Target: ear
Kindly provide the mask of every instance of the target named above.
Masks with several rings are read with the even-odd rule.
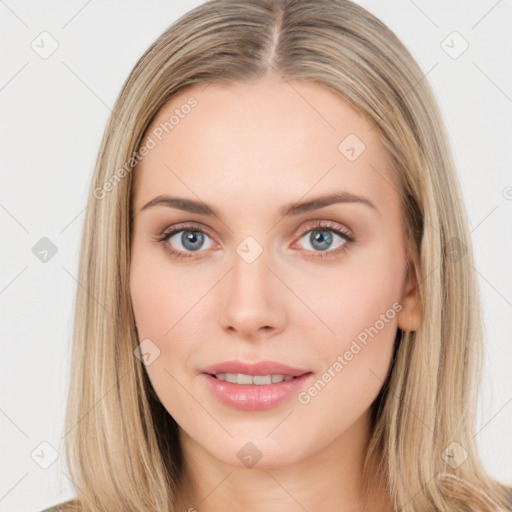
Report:
[[[421,318],[420,305],[418,295],[418,289],[416,277],[412,267],[408,265],[408,269],[402,297],[400,301],[402,308],[397,316],[398,327],[405,332],[414,331],[418,329],[421,322]]]

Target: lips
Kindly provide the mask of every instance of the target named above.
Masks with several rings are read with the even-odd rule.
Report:
[[[255,376],[274,375],[279,375],[295,377],[299,377],[307,373],[311,373],[309,369],[298,368],[274,361],[263,361],[255,363],[244,363],[240,361],[226,361],[203,369],[202,372],[211,375],[215,375],[223,373],[251,375]]]
[[[227,361],[203,369],[201,375],[207,387],[218,400],[225,405],[247,411],[254,411],[272,408],[296,396],[314,377],[310,370],[287,365],[274,361],[263,361],[256,363],[244,363],[240,361]]]

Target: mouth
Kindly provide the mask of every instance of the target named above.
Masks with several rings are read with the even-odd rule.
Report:
[[[254,411],[271,408],[297,395],[311,380],[313,372],[307,369],[301,369],[273,361],[265,361],[253,364],[244,363],[239,361],[228,361],[205,369],[201,373],[209,390],[222,404],[238,409],[248,411]]]

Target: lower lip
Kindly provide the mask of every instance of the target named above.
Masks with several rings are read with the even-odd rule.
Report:
[[[229,406],[239,409],[253,411],[272,408],[293,396],[298,394],[308,380],[312,377],[311,372],[287,381],[265,385],[243,385],[227,382],[216,378],[209,374],[201,374],[205,377],[207,384],[214,395],[223,403]]]

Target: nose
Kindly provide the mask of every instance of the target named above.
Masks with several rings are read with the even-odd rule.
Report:
[[[230,334],[241,338],[253,340],[262,336],[267,337],[275,334],[283,329],[286,319],[282,284],[269,267],[265,251],[250,263],[236,252],[233,258],[233,267],[224,280],[221,299],[220,326]]]

